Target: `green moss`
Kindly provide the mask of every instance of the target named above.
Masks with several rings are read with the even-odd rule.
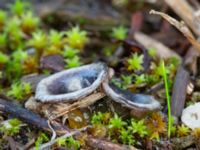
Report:
[[[49,137],[44,133],[40,132],[38,137],[35,143],[34,149],[37,150],[39,150],[39,146],[44,142],[45,142],[49,141]]]
[[[79,50],[74,48],[68,47],[70,46],[65,46],[63,51],[62,54],[65,58],[70,58],[68,59],[76,57],[79,52]]]
[[[184,124],[180,124],[182,125],[178,126],[177,131],[177,136],[179,137],[186,136],[190,133],[190,129],[186,126]]]
[[[17,99],[17,100],[21,100],[25,98],[25,97],[31,93],[31,88],[29,83],[14,83],[11,85],[11,89],[7,92],[7,95]]]
[[[116,114],[114,114],[114,117],[110,119],[108,126],[109,129],[119,129],[124,127],[127,123],[122,120],[121,117],[120,117]]]
[[[116,86],[123,89],[127,89],[129,85],[133,84],[132,83],[133,77],[132,75],[121,75],[120,78],[113,78],[112,81]]]
[[[48,41],[47,35],[42,31],[38,30],[40,31],[33,32],[32,37],[28,42],[28,45],[34,47],[36,50],[35,58],[36,62],[38,62],[39,65],[40,58],[43,54],[46,47],[48,43],[47,41]]]
[[[5,74],[7,78],[10,82],[14,81],[19,80],[19,79],[21,76],[23,72],[21,71],[23,71],[23,67],[22,65],[24,61],[27,57],[28,55],[26,54],[28,53],[21,50],[16,50],[18,51],[13,52],[11,56],[11,58],[7,63],[5,69]]]
[[[152,66],[154,75],[161,77],[163,76],[163,68],[161,60],[157,66],[155,63],[152,63]],[[167,68],[168,67],[164,67],[166,68],[166,72],[168,75],[169,71]]]
[[[15,134],[19,133],[19,131],[21,127],[21,121],[20,121],[17,119],[11,119],[9,120],[7,121],[9,122],[4,122],[0,127],[0,132],[4,133],[4,135],[9,136],[11,136]]]
[[[53,45],[57,48],[61,48],[63,44],[62,38],[63,38],[64,33],[63,32],[59,32],[54,30],[51,30],[49,35],[49,39],[50,45]]]
[[[112,31],[111,36],[116,39],[120,40],[124,40],[126,38],[128,31],[128,29],[123,26],[118,26],[120,27],[116,27],[112,29]]]
[[[142,74],[140,75],[135,75],[135,85],[138,86],[144,83],[146,83],[146,75]]]
[[[6,43],[10,43],[7,45],[11,48],[9,49],[15,50],[20,48],[24,48],[24,44],[25,45],[23,38],[24,40],[24,36],[22,31],[20,27],[20,23],[21,23],[20,19],[17,17],[13,17],[7,21],[5,27],[4,31],[7,35],[8,42]]]
[[[1,10],[0,11],[0,32],[2,30],[6,21],[7,15],[7,13],[5,11]]]
[[[152,58],[156,56],[156,49],[152,48],[149,48],[148,51],[149,56],[152,57]]]
[[[76,67],[81,66],[82,62],[81,64],[80,59],[78,56],[74,56],[76,57],[70,58],[65,60],[67,64],[66,65],[67,68],[72,68]]]
[[[120,131],[120,136],[119,137],[122,143],[125,144],[132,145],[136,142],[134,138],[131,130],[122,128]]]
[[[10,10],[13,14],[14,15],[20,16],[25,13],[25,12],[27,9],[29,5],[30,4],[26,2],[22,2],[21,0],[15,0],[15,3],[10,5]]]
[[[17,17],[11,17],[11,18],[7,20],[5,28],[5,31],[10,35],[12,35],[13,32],[16,32],[20,30],[20,24],[21,22],[19,18]]]
[[[104,56],[105,55],[107,57],[112,57],[112,56],[115,52],[117,48],[117,46],[120,46],[118,45],[114,45],[116,44],[108,45],[110,44],[106,45],[105,44],[105,48],[104,46],[102,50]],[[115,62],[116,61],[118,60],[111,60]]]
[[[39,30],[40,31],[37,31],[32,34],[32,38],[28,41],[28,45],[31,46],[32,46],[38,50],[43,50],[47,45],[47,36],[44,32]]]
[[[75,26],[77,27],[74,27],[70,30],[66,32],[67,37],[66,40],[70,47],[80,49],[82,49],[85,45],[88,40],[87,36],[87,32],[82,30],[80,30],[79,26]]]
[[[144,136],[148,135],[148,132],[147,127],[144,123],[144,120],[141,120],[137,121],[133,119],[131,121],[131,126],[129,126],[129,129],[133,132],[131,133],[136,133],[137,134],[141,137],[143,138]]]
[[[111,116],[110,117],[110,113],[105,113],[100,112],[96,113],[92,116],[91,121],[92,124],[94,125],[98,125],[102,124],[106,125],[108,122]]]
[[[125,89],[129,88],[128,87],[132,82],[132,76],[128,75],[130,76],[126,75],[128,76],[124,75],[122,75],[121,78],[122,79],[121,88]]]
[[[67,148],[72,149],[78,150],[80,147],[80,142],[76,140],[71,136],[71,137],[66,138]]]
[[[5,52],[5,50],[7,43],[7,34],[5,33],[1,33],[0,36],[0,48],[2,48]]]
[[[91,123],[94,125],[97,124],[101,124],[103,120],[104,115],[102,114],[104,113],[99,112],[98,113],[93,115],[91,119]]]
[[[128,66],[128,70],[137,71],[138,70],[142,70],[143,68],[142,64],[143,62],[143,58],[144,56],[143,55],[139,55],[136,53],[131,56],[133,57],[131,57],[127,60]]]
[[[145,79],[146,77],[146,83],[149,85],[153,85],[157,83],[161,80],[159,76],[152,74],[148,74],[150,75],[146,75]]]
[[[0,64],[4,64],[8,62],[9,58],[8,56],[0,51]]]
[[[30,34],[36,30],[37,29],[40,22],[39,23],[39,18],[33,16],[33,13],[30,11],[26,12],[26,13],[22,15],[21,22],[21,27],[23,32],[29,34]]]
[[[12,57],[15,62],[21,62],[25,60],[28,56],[27,52],[23,51],[20,49],[12,53]]]

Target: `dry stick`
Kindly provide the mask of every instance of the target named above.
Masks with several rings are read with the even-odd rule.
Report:
[[[56,132],[53,128],[50,123],[50,120],[47,121],[47,122],[50,129],[52,133],[52,135],[51,140],[55,139],[57,135],[56,136]]]
[[[161,16],[171,24],[177,28],[189,41],[200,53],[200,44],[195,38],[192,33],[189,29],[184,23],[185,22],[180,22],[168,15],[164,13],[153,10],[152,11],[151,9],[150,14],[154,14],[159,15]]]
[[[6,115],[9,114],[29,124],[31,124],[37,126],[38,128],[42,128],[42,129],[50,131],[47,121],[47,120],[39,116],[39,115],[32,112],[12,102],[7,101],[3,99],[0,99],[0,111],[4,112]],[[66,127],[55,122],[53,122],[53,127],[55,131],[59,134],[64,134],[69,132],[69,131]]]
[[[39,148],[39,150],[43,150],[50,147],[51,146],[61,139],[65,139],[66,138],[77,134],[83,131],[87,130],[88,126],[80,129],[78,129],[69,133],[64,134],[66,135],[60,136],[60,137],[53,140],[51,140],[51,141],[41,145]]]
[[[181,59],[181,57],[172,50],[170,49],[162,43],[143,33],[139,32],[135,32],[134,34],[134,38],[137,42],[141,44],[147,49],[152,48],[156,49],[156,55],[160,58],[167,59],[173,57],[175,57],[179,59],[180,61]]]
[[[196,28],[194,24],[193,15],[195,11],[194,10],[189,4],[186,0],[165,0],[165,4],[166,2],[174,11],[177,15],[181,17],[186,24],[191,28],[196,35],[200,36],[200,30],[199,32],[198,28]]]
[[[48,119],[53,120],[57,118],[66,114],[71,111],[81,107],[86,107],[90,105],[98,100],[99,100],[105,96],[106,95],[102,92],[97,92],[99,93],[93,93],[93,94],[88,96],[88,97],[82,99],[82,100],[75,102],[72,104],[60,110],[55,114],[49,117],[51,118]]]
[[[93,138],[88,137],[90,138],[87,138],[86,143],[86,144],[94,149],[109,150],[137,150],[135,147],[131,146],[122,145],[111,143],[107,141]]]

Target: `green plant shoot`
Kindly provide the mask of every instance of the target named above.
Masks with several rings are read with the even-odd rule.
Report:
[[[167,100],[168,114],[168,136],[170,139],[172,124],[172,120],[171,111],[170,100],[169,89],[167,76],[165,66],[163,59],[161,63],[162,63],[163,72],[163,76],[165,87],[166,96]]]

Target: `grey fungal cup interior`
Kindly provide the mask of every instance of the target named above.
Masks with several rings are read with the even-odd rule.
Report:
[[[62,101],[67,102],[74,101],[78,99],[82,98],[90,94],[98,88],[101,84],[108,76],[108,67],[103,63],[98,62],[100,63],[95,63],[79,67],[66,70],[52,75],[40,81],[38,85],[37,85],[35,98],[40,101],[43,102],[55,102]]]
[[[137,108],[149,110],[156,110],[160,108],[160,103],[151,96],[142,94],[138,94],[132,93],[126,90],[123,90],[119,88],[113,84],[112,83],[104,82],[103,85],[104,90],[107,96],[108,96],[114,100],[115,101],[119,103],[120,103],[126,107],[133,109],[137,109]]]

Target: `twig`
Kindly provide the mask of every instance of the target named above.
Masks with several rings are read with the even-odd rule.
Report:
[[[200,34],[200,30],[194,25],[194,21],[193,17],[194,13],[194,9],[188,4],[186,0],[165,0],[165,3],[169,5],[174,11],[177,15],[181,17],[186,24],[192,29],[195,34],[199,36]]]
[[[160,82],[154,85],[149,89],[147,90],[146,94],[150,94],[148,95],[153,94],[158,91],[162,89],[163,89],[164,85],[164,83],[162,82]]]
[[[60,137],[53,140],[51,140],[51,141],[41,145],[39,148],[39,150],[43,150],[51,146],[61,139],[63,139],[77,134],[83,131],[87,130],[88,126],[80,129],[78,129],[74,131],[69,132],[71,133],[66,133],[66,134]]]
[[[101,139],[91,138],[89,137],[88,139],[87,137],[86,144],[94,149],[109,150],[137,150],[135,147],[131,146],[122,145],[109,142]]]
[[[189,29],[184,23],[185,22],[180,22],[168,15],[164,13],[153,10],[152,11],[151,9],[150,14],[154,14],[159,15],[161,16],[171,24],[177,28],[189,41],[200,53],[200,44],[195,38],[191,31]]]
[[[146,35],[143,33],[139,32],[135,32],[134,34],[134,38],[137,42],[141,44],[148,49],[150,48],[154,48],[156,51],[156,55],[160,58],[166,59],[168,58],[175,57],[179,59],[180,60],[181,60],[180,56],[166,46],[160,42],[147,35]]]
[[[49,119],[52,120],[53,120],[59,117],[64,115],[73,110],[81,107],[86,107],[90,105],[98,100],[99,100],[105,96],[106,95],[102,92],[97,92],[99,93],[92,93],[94,94],[87,96],[89,97],[83,98],[83,99],[73,103],[73,104],[65,106],[67,107],[62,107],[62,109],[57,111],[55,115],[54,113],[52,116],[51,115]]]
[[[41,128],[45,130],[51,131],[48,125],[47,120],[39,116],[39,115],[32,112],[12,102],[10,102],[0,98],[0,111],[1,111],[7,115],[10,114],[15,117],[16,117],[24,122],[28,123],[29,124],[33,125],[39,128]],[[62,134],[70,131],[64,126],[54,121],[53,123],[53,127],[57,134]]]
[[[54,140],[56,137],[56,133],[52,126],[51,125],[50,121],[48,120],[47,122],[49,127],[51,130],[52,131],[52,135],[51,140]]]

